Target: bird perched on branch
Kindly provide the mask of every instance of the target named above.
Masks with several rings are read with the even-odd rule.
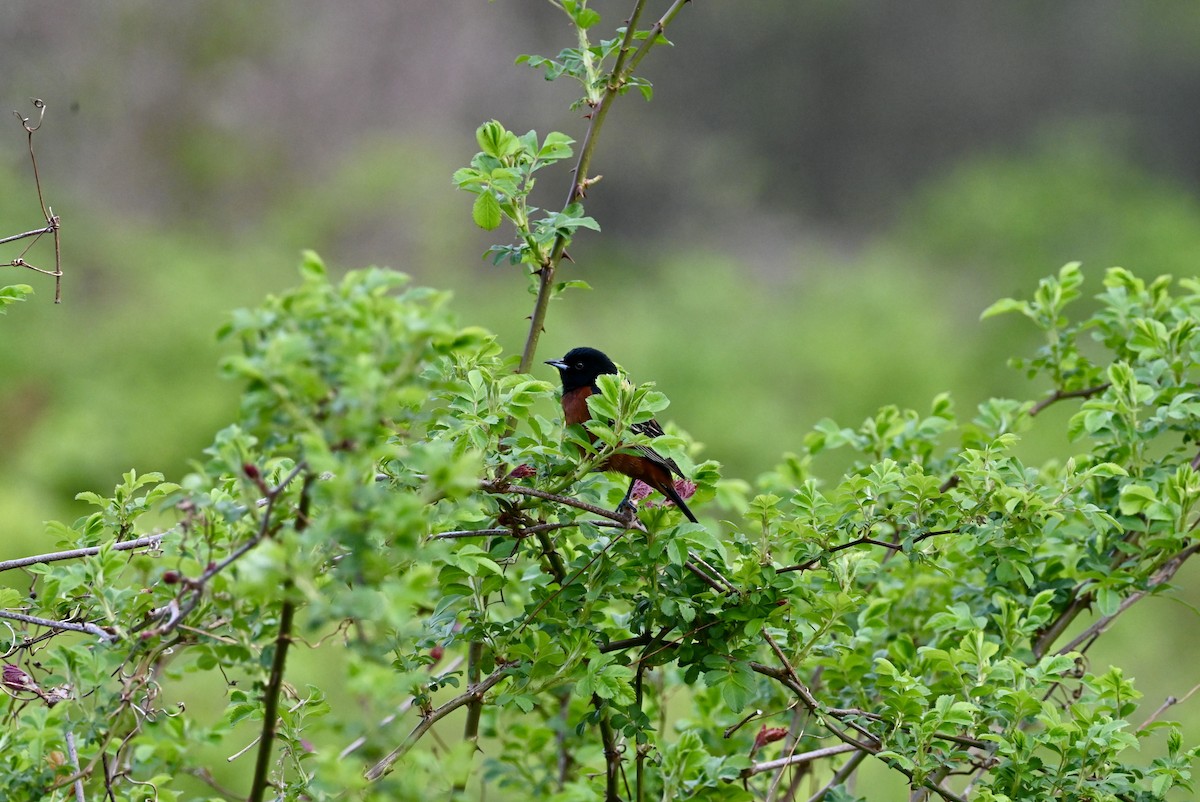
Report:
[[[562,383],[563,392],[561,402],[566,425],[582,424],[591,418],[587,397],[600,392],[596,380],[602,374],[618,374],[617,367],[607,355],[594,348],[580,347],[571,350],[562,358],[545,362],[558,370]],[[687,479],[675,461],[660,454],[649,446],[635,445],[629,450],[634,453],[616,453],[607,458],[599,469],[618,472],[630,478],[629,489],[618,507],[619,511],[631,507],[631,498],[635,485],[639,480],[670,499],[691,522],[698,522],[675,487],[674,475]],[[663,435],[663,430],[656,420],[651,420],[631,425],[631,431],[651,437]]]

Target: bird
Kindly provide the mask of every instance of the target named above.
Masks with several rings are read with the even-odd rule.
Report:
[[[544,362],[557,369],[562,383],[561,403],[566,425],[582,424],[591,418],[586,398],[599,391],[596,378],[604,374],[618,374],[618,368],[607,355],[594,348],[577,346],[560,359]],[[631,450],[635,453],[614,453],[598,469],[618,472],[630,478],[630,487],[618,507],[618,511],[632,507],[630,500],[635,484],[639,480],[670,499],[691,522],[699,523],[675,488],[673,475],[686,478],[676,462],[645,445],[634,445]],[[629,426],[632,431],[652,438],[665,434],[658,422],[652,419]]]

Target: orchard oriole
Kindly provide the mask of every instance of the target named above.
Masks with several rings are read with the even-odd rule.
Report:
[[[566,425],[582,424],[591,418],[587,397],[600,392],[596,382],[601,374],[618,374],[617,368],[610,358],[600,351],[592,348],[581,347],[573,349],[560,359],[545,362],[558,370],[562,383],[563,392],[561,402]],[[673,474],[686,479],[675,461],[644,445],[634,445],[631,450],[636,453],[616,453],[606,459],[599,469],[618,472],[631,479],[629,489],[619,505],[618,511],[631,506],[630,499],[637,481],[641,481],[670,499],[691,522],[698,522],[675,488]],[[656,420],[651,420],[631,425],[631,431],[651,437],[663,435],[663,430]]]

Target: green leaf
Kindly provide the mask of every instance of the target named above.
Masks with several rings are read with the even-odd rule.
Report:
[[[494,193],[490,191],[486,191],[478,195],[473,205],[472,214],[475,224],[485,230],[493,230],[499,227],[502,219],[500,205]]]
[[[1026,302],[1011,298],[1004,298],[995,302],[985,309],[981,314],[980,319],[985,319],[999,315],[1014,312],[1019,312],[1028,317],[1033,317],[1030,305]]]
[[[24,301],[28,295],[32,294],[33,290],[31,286],[24,284],[17,284],[0,287],[0,314],[6,314],[8,306],[14,303]]]

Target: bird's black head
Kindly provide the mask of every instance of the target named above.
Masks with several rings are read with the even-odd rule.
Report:
[[[587,347],[581,347],[570,350],[562,359],[546,361],[546,363],[558,369],[564,393],[586,386],[596,389],[596,378],[602,374],[618,374],[617,366],[604,353],[596,349]]]

